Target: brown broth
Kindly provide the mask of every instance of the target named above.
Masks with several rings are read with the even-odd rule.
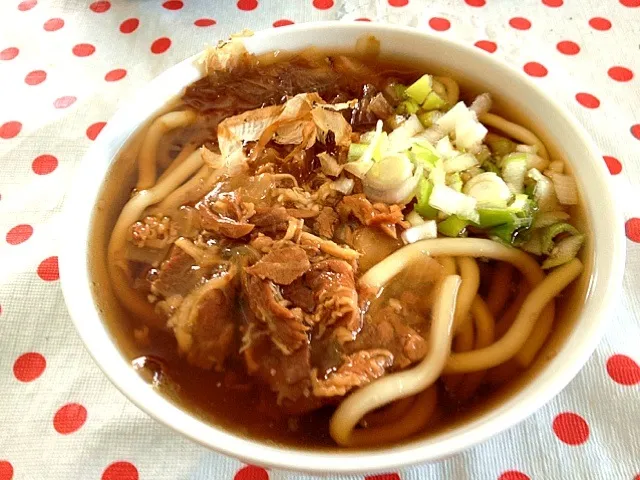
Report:
[[[133,361],[142,357],[148,357],[163,365],[161,377],[157,390],[183,409],[206,422],[251,439],[303,449],[329,449],[336,448],[327,430],[332,408],[328,407],[292,420],[283,415],[269,414],[276,411],[273,396],[268,394],[268,388],[252,383],[239,363],[232,363],[224,373],[193,367],[178,355],[174,336],[170,333],[151,330],[149,346],[143,346],[134,340],[134,330],[143,326],[119,305],[111,289],[106,268],[106,249],[110,232],[135,182],[135,153],[141,137],[139,133],[131,139],[110,168],[96,204],[90,240],[90,268],[92,272],[94,298],[114,340],[128,360]],[[535,377],[555,355],[572,331],[588,288],[593,248],[590,240],[583,252],[583,259],[587,268],[580,280],[563,293],[563,299],[557,302],[558,308],[553,332],[533,366],[525,372],[515,372],[514,378],[507,378],[506,385],[484,386],[469,404],[462,406],[455,404],[442,405],[445,395],[440,385],[440,406],[430,429],[420,436],[430,436],[469,422],[512,397]],[[172,158],[175,145],[181,145],[191,141],[200,143],[214,139],[211,127],[205,123],[168,135],[161,144],[159,158],[167,162]],[[414,70],[408,72],[401,62],[394,61],[375,64],[378,71],[385,69],[406,72],[398,75],[409,81],[417,76]],[[508,117],[527,125],[523,114],[512,105],[510,109],[498,102],[498,111],[509,113]],[[573,217],[582,231],[588,232],[585,212],[576,208]],[[482,91],[472,86],[465,93]],[[552,154],[557,152],[553,145],[547,144]],[[461,90],[465,91],[465,83],[463,78]]]

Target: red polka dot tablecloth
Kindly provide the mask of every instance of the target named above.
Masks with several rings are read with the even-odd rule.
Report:
[[[497,480],[598,479],[607,480],[640,480],[640,136],[640,0],[224,0],[147,0],[143,1],[3,0],[0,4],[0,158],[0,294],[0,480],[152,480],[173,479],[214,480],[295,480],[312,477],[250,466],[209,451],[160,426],[133,406],[107,381],[85,351],[69,319],[60,290],[57,258],[62,204],[78,163],[121,101],[168,67],[239,30],[284,27],[293,23],[329,19],[389,22],[408,25],[473,45],[525,72],[576,115],[595,139],[611,175],[610,181],[625,215],[628,255],[624,291],[604,339],[582,372],[558,397],[522,424],[469,451],[437,463],[384,474],[343,477],[352,480],[480,479]]]

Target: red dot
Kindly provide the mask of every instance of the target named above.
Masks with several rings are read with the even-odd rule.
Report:
[[[133,32],[138,28],[139,24],[139,20],[136,18],[129,18],[121,23],[119,28],[121,32],[121,33],[128,34]]]
[[[634,137],[640,140],[640,124],[636,124],[632,126],[630,130],[631,132]],[[1,127],[0,127],[0,137],[2,137]]]
[[[182,1],[178,0],[170,0],[165,2],[161,5],[166,9],[171,10],[180,10],[184,5]]]
[[[429,20],[429,25],[433,30],[440,31],[445,31],[449,29],[451,25],[449,20],[439,17],[434,17]]]
[[[591,94],[582,92],[577,94],[576,94],[575,98],[580,104],[586,108],[594,109],[600,107],[600,102],[598,98]]]
[[[14,227],[6,233],[6,242],[12,245],[17,245],[22,243],[28,240],[32,236],[33,232],[33,226],[26,224],[21,224]]]
[[[632,8],[633,7],[640,7],[640,0],[620,0],[620,2],[623,6]]]
[[[0,460],[0,480],[12,480],[14,472],[12,464],[9,462],[4,460]]]
[[[46,360],[42,354],[34,352],[29,352],[23,354],[16,359],[13,366],[13,372],[16,379],[22,382],[30,382],[41,376],[46,367]]]
[[[631,80],[634,76],[633,72],[629,69],[625,67],[617,66],[613,66],[608,71],[608,75],[614,80],[621,82],[626,82]]]
[[[105,80],[109,82],[112,82],[120,80],[126,76],[127,72],[125,69],[116,69],[109,71],[105,76]]]
[[[559,7],[563,5],[563,0],[542,0],[542,3],[547,6],[550,7]]]
[[[10,60],[16,57],[19,53],[19,49],[15,47],[8,47],[0,52],[0,60]]]
[[[234,480],[269,480],[269,476],[267,471],[263,468],[251,465],[248,465],[239,470],[234,476]]]
[[[37,0],[25,0],[18,4],[18,9],[21,11],[27,11],[31,9],[37,5]]]
[[[486,2],[485,0],[465,0],[465,3],[470,6],[475,7],[480,7],[485,6]]]
[[[56,157],[48,154],[44,154],[37,157],[33,160],[32,165],[32,169],[36,174],[40,175],[44,175],[48,174],[52,172],[56,169],[58,165],[58,161]]]
[[[481,41],[477,41],[474,45],[479,48],[484,50],[490,53],[494,53],[497,49],[497,44],[494,42],[486,40],[479,40]]]
[[[84,44],[78,44],[74,46],[72,50],[74,55],[78,56],[79,57],[84,57],[92,55],[95,51],[96,50],[94,46],[90,44],[86,44],[82,43]]]
[[[294,22],[290,20],[286,19],[281,19],[274,22],[272,23],[273,27],[281,27],[290,25],[294,24]]]
[[[615,354],[608,359],[606,365],[607,371],[612,380],[620,384],[630,386],[640,383],[640,366],[631,358],[625,355],[619,354]]]
[[[34,70],[27,74],[24,80],[26,84],[33,86],[37,85],[45,81],[47,75],[45,71],[41,70]]]
[[[47,31],[51,32],[56,31],[60,29],[64,26],[64,20],[60,18],[53,18],[46,21],[43,26],[44,30]]]
[[[244,11],[250,11],[256,9],[258,6],[258,1],[256,0],[238,0],[237,3],[237,8]]]
[[[103,13],[107,11],[111,8],[111,3],[108,1],[102,0],[92,2],[89,7],[93,12],[98,13]]]
[[[55,108],[60,109],[68,108],[70,106],[78,99],[74,96],[64,96],[55,100],[53,104]]]
[[[537,62],[528,62],[523,67],[525,72],[529,75],[535,77],[543,77],[548,74],[548,70],[541,64]]]
[[[585,442],[589,436],[589,427],[586,421],[578,414],[570,412],[565,412],[556,416],[553,422],[553,429],[557,437],[563,442],[570,445],[579,445]]]
[[[362,18],[356,18],[355,21],[371,22],[371,19],[364,17],[360,17]]]
[[[531,28],[531,23],[528,19],[521,17],[514,17],[509,20],[509,25],[514,28],[520,30],[527,30]]]
[[[389,5],[395,7],[402,7],[408,5],[409,1],[410,0],[388,0]]]
[[[53,424],[55,430],[59,433],[64,435],[72,433],[80,429],[87,419],[87,411],[85,407],[76,403],[69,403],[60,408],[54,415]]]
[[[15,121],[10,121],[0,125],[0,138],[7,139],[13,138],[19,134],[22,128],[22,123]]]
[[[614,175],[621,173],[622,169],[622,165],[620,161],[616,158],[611,156],[603,156],[603,158],[611,174]]]
[[[214,19],[206,18],[202,18],[194,21],[194,25],[200,27],[206,27],[215,25],[217,23]]]
[[[151,48],[151,52],[155,54],[160,54],[166,52],[170,48],[171,44],[171,40],[166,37],[162,37],[157,39],[152,43]]]
[[[600,17],[594,17],[589,20],[589,25],[596,30],[605,31],[610,29],[612,25],[610,21],[607,19]]]
[[[95,140],[99,134],[106,124],[106,122],[96,122],[88,127],[86,131],[86,136],[91,140]]]
[[[111,464],[105,469],[101,476],[101,480],[138,480],[139,478],[138,470],[132,463],[124,461],[119,461]]]
[[[635,217],[629,219],[625,224],[625,230],[627,238],[630,240],[637,243],[640,243],[640,218]]]
[[[511,470],[505,472],[501,474],[498,480],[530,480],[529,476],[519,471],[515,470]]]
[[[578,44],[572,41],[562,41],[557,44],[558,51],[566,55],[575,55],[580,52],[580,48]]]
[[[40,278],[45,281],[54,281],[59,280],[58,256],[52,256],[42,261],[39,265],[37,269],[37,273]]]
[[[333,0],[313,0],[313,6],[317,9],[323,10],[330,9],[334,4]]]
[[[384,474],[380,474],[367,476],[366,475],[365,480],[400,480],[400,477],[398,473],[386,473]]]

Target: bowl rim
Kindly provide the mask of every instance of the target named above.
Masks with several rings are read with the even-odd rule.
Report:
[[[82,160],[64,206],[63,221],[66,240],[61,243],[60,268],[62,290],[70,315],[87,350],[110,381],[135,405],[154,419],[202,445],[252,464],[310,473],[331,473],[344,474],[383,471],[441,459],[467,449],[519,423],[553,398],[568,384],[586,362],[599,342],[607,322],[607,314],[621,289],[625,258],[625,246],[622,213],[615,206],[615,199],[606,180],[608,173],[591,138],[566,107],[545,93],[530,79],[500,59],[482,52],[475,47],[414,28],[369,22],[322,21],[298,24],[276,29],[269,29],[254,33],[251,42],[297,32],[309,32],[339,29],[353,35],[354,40],[362,34],[381,32],[397,33],[401,35],[427,37],[432,41],[475,55],[482,55],[491,68],[512,71],[524,85],[546,101],[577,136],[589,155],[590,162],[597,173],[598,197],[608,212],[604,221],[610,233],[603,236],[601,247],[594,243],[592,285],[597,278],[602,295],[595,306],[598,317],[563,367],[550,371],[552,364],[546,365],[531,382],[505,403],[466,425],[463,430],[451,434],[436,442],[428,438],[408,444],[371,451],[353,451],[331,452],[293,449],[239,436],[204,422],[184,411],[148,386],[133,370],[113,341],[93,299],[88,264],[88,238],[93,210],[98,193],[87,189],[102,184],[114,156],[96,166],[94,159],[107,156],[106,151],[117,151],[141,123],[154,111],[147,107],[135,113],[136,106],[150,95],[155,86],[173,76],[179,76],[186,84],[196,79],[199,72],[194,63],[199,53],[166,70],[137,92],[128,104],[118,109]],[[605,285],[599,277],[598,262],[609,261]],[[158,108],[170,99],[155,99]],[[607,260],[597,254],[596,247],[606,253]],[[527,399],[528,390],[535,390],[536,394]],[[541,389],[543,374],[546,384]],[[590,203],[585,193],[584,203]]]

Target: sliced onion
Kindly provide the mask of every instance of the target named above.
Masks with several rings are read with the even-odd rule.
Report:
[[[334,157],[326,152],[323,152],[318,155],[321,165],[322,172],[328,176],[336,177],[339,176],[342,170],[343,166],[340,165]]]
[[[543,175],[541,172],[534,168],[527,173],[527,176],[535,181],[536,185],[534,191],[534,197],[538,204],[539,211],[542,212],[552,211],[556,209],[557,205],[557,200],[554,186],[551,180]]]
[[[570,214],[560,211],[550,211],[548,212],[542,212],[536,215],[531,228],[534,229],[539,229],[547,227],[559,222],[567,222],[570,218]]]
[[[490,93],[484,93],[477,96],[472,103],[469,108],[472,112],[476,114],[476,118],[481,115],[489,112],[492,106],[492,99]]]
[[[355,183],[354,179],[348,178],[343,176],[334,181],[331,186],[333,189],[345,195],[348,195],[352,193]]]
[[[552,180],[558,200],[562,205],[576,205],[578,202],[578,193],[577,186],[573,177],[572,176],[553,172],[549,172],[548,175]]]
[[[421,240],[437,238],[437,224],[435,220],[428,220],[421,224],[410,228],[404,231],[401,235],[402,240],[406,244],[414,243]]]

